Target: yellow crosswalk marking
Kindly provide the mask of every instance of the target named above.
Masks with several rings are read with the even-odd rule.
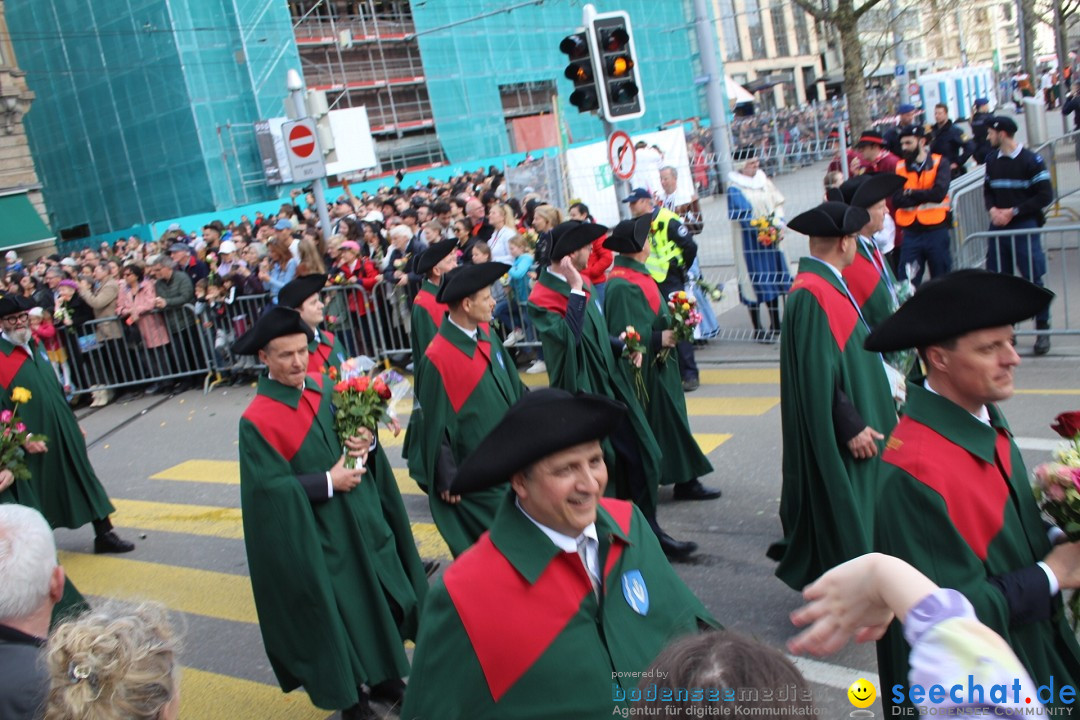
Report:
[[[780,401],[780,397],[686,397],[687,411],[690,416],[753,416],[762,415],[778,405]]]
[[[436,559],[449,560],[452,556],[448,547],[433,523],[411,523],[414,538],[420,557],[424,559]]]
[[[1019,389],[1015,390],[1015,394],[1036,395],[1080,395],[1080,389]]]
[[[694,433],[693,436],[702,452],[707,455],[731,438],[733,434],[725,434],[721,433],[717,434],[709,433]]]
[[[213,483],[239,485],[239,463],[235,461],[203,460],[187,460],[151,476],[151,479]]]
[[[700,371],[699,379],[702,385],[715,384],[778,384],[780,380],[779,368],[769,369],[712,369]]]
[[[299,690],[285,695],[278,687],[190,668],[183,668],[181,677],[180,717],[204,720],[234,720],[238,718],[258,718],[262,720],[326,720],[332,713],[314,707],[306,694]]]
[[[242,518],[240,508],[235,508],[113,499],[117,512],[112,518],[118,526],[165,532],[185,533],[195,535],[236,539],[243,539]]]
[[[523,373],[519,373],[521,379],[524,385],[531,388],[549,387],[549,377],[547,373],[540,373],[531,375]]]
[[[253,623],[257,622],[250,581],[247,576],[181,567],[136,560],[61,551],[58,557],[73,581],[83,594],[104,596],[134,601],[153,600],[174,610],[231,621]]]
[[[411,477],[407,468],[393,468],[394,475],[401,495],[417,495],[424,496],[425,494]]]

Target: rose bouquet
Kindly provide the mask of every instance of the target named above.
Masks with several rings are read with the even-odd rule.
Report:
[[[15,406],[13,410],[0,411],[0,469],[6,469],[11,471],[16,481],[27,481],[30,477],[30,472],[26,465],[24,445],[29,442],[46,441],[46,436],[38,434],[31,434],[17,416],[19,406],[32,398],[32,392],[22,387],[14,387],[11,394],[11,399]]]
[[[757,230],[758,235],[757,240],[762,247],[768,248],[776,245],[782,240],[782,231],[780,226],[774,215],[772,214],[750,220],[750,225]]]
[[[669,295],[668,306],[670,313],[669,329],[673,332],[676,342],[693,341],[694,330],[702,321],[701,313],[697,308],[697,302],[694,296],[683,291],[675,291]],[[666,361],[670,353],[670,348],[664,348],[658,355],[658,362],[662,363]]]
[[[647,352],[647,347],[642,340],[641,336],[632,325],[628,327],[618,336],[624,343],[623,357],[628,360],[634,379],[634,391],[640,403],[644,406],[648,404],[649,398],[642,372],[640,359],[635,362],[634,354],[638,354],[643,358]]]
[[[1033,493],[1042,511],[1062,530],[1069,541],[1080,540],[1080,410],[1059,414],[1051,428],[1068,442],[1060,445],[1053,453],[1053,461],[1037,465],[1033,472]],[[1074,591],[1068,603],[1071,623],[1075,633],[1080,617],[1080,591]]]
[[[333,402],[335,410],[335,430],[343,444],[346,439],[356,436],[362,427],[375,433],[378,423],[383,422],[390,427],[399,429],[394,408],[399,401],[407,395],[410,389],[410,383],[393,369],[375,374],[376,365],[368,357],[348,359],[340,368],[329,368],[328,375],[337,381],[333,388]],[[356,466],[356,458],[347,457],[345,466],[351,469]]]

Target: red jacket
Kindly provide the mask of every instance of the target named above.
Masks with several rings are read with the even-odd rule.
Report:
[[[603,243],[607,236],[606,234],[592,242],[592,250],[586,268],[581,274],[595,286],[607,281],[606,271],[612,265],[613,259],[612,251],[603,247]]]
[[[381,276],[373,262],[368,257],[359,257],[352,266],[340,265],[333,270],[332,277],[339,274],[344,276],[344,284],[360,284],[363,288],[370,295]],[[348,293],[348,304],[351,311],[361,316],[365,315],[370,305],[362,302],[362,293],[354,291]]]

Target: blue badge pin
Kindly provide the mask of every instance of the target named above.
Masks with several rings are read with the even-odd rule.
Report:
[[[505,361],[502,354],[500,353],[496,353],[496,356],[500,365],[504,370],[506,369],[505,362]]]
[[[621,581],[624,597],[631,609],[640,615],[645,616],[649,610],[649,594],[644,580],[639,570],[628,570],[623,575]]]
[[[594,301],[602,317],[604,313],[603,309],[603,306],[599,299],[600,298],[594,298]]]

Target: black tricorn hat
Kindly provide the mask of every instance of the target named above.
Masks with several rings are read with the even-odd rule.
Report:
[[[30,300],[19,295],[11,294],[6,294],[0,297],[0,317],[5,317],[15,314],[29,311],[34,305]]]
[[[556,262],[603,236],[609,230],[605,225],[572,220],[561,223],[551,230],[552,249],[550,254],[552,262]]]
[[[426,275],[440,262],[448,255],[453,252],[457,244],[455,240],[442,240],[432,244],[415,258],[414,263],[413,272],[418,275]]]
[[[299,312],[293,309],[275,305],[261,315],[253,327],[233,344],[233,353],[241,355],[255,355],[274,339],[285,336],[299,334],[304,334],[309,343],[314,337],[313,330],[301,320]]]
[[[504,275],[511,268],[508,264],[497,262],[463,265],[449,272],[442,278],[437,295],[437,301],[448,305],[464,299],[491,285]]]
[[[921,285],[916,294],[873,331],[864,343],[866,350],[882,352],[925,347],[947,341],[977,330],[1015,324],[1036,315],[1053,301],[1054,293],[1019,277],[974,269],[964,269],[933,279]]]
[[[619,222],[615,227],[611,229],[609,237],[603,242],[603,247],[621,253],[633,254],[641,251],[647,242],[651,226],[651,216],[643,215],[636,218]]]
[[[904,186],[906,180],[899,175],[887,173],[854,176],[836,188],[827,189],[826,196],[829,201],[841,202],[856,207],[868,209],[883,199],[888,199]]]
[[[626,406],[605,396],[582,393],[574,395],[562,389],[546,388],[529,392],[510,408],[499,423],[461,464],[450,488],[451,493],[459,494],[483,490],[509,481],[515,473],[552,454],[592,440],[599,440],[609,435],[622,420],[626,412]]]
[[[282,287],[278,295],[278,305],[287,308],[298,309],[310,297],[318,293],[326,286],[327,274],[308,274],[296,278]]]
[[[812,237],[819,237],[823,238],[842,237],[855,234],[869,222],[869,213],[863,208],[852,207],[844,203],[831,201],[823,203],[800,214],[788,222],[788,228]]]

